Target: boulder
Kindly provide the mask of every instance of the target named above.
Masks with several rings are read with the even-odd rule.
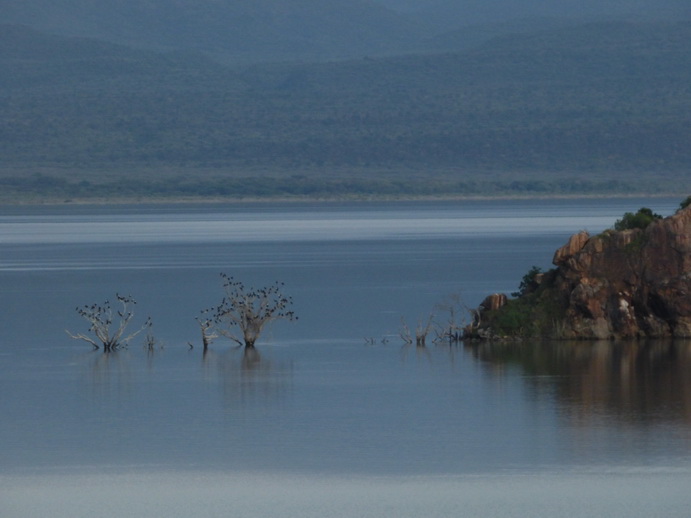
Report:
[[[583,230],[570,237],[567,243],[555,252],[553,260],[556,269],[550,271],[536,293],[526,294],[517,301],[495,294],[486,298],[479,309],[481,313],[511,306],[515,302],[523,303],[531,309],[524,312],[533,321],[554,321],[550,331],[551,336],[567,339],[629,339],[639,337],[691,337],[691,206],[669,217],[653,221],[645,229],[609,230],[593,237]],[[544,326],[537,332],[535,326],[521,326],[521,330],[531,328],[533,333],[544,333]],[[482,325],[492,326],[491,319],[483,319]],[[559,307],[559,318],[554,317],[555,306]]]
[[[553,264],[558,265],[564,264],[584,247],[590,237],[589,233],[586,231],[581,231],[570,237],[566,245],[562,246],[554,253]]]
[[[486,297],[480,305],[480,309],[484,311],[490,311],[495,310],[505,305],[508,299],[507,295],[500,293],[496,293],[490,295]]]

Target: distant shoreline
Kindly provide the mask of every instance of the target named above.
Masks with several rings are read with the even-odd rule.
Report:
[[[325,203],[360,202],[365,203],[410,202],[482,201],[503,200],[548,200],[571,199],[631,199],[644,197],[649,198],[682,198],[685,194],[675,193],[657,193],[653,194],[643,193],[609,193],[605,194],[557,194],[531,195],[484,195],[416,196],[370,196],[316,197],[298,196],[294,197],[282,196],[273,197],[269,196],[263,197],[173,197],[167,198],[155,197],[82,198],[61,200],[56,198],[26,199],[17,199],[13,201],[1,200],[0,207],[39,206],[72,206],[163,205],[167,204],[172,205],[252,204],[289,203]]]

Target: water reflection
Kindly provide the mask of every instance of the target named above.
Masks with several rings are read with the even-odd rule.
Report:
[[[251,403],[275,403],[282,400],[292,388],[293,368],[293,361],[283,361],[272,358],[269,354],[264,354],[257,348],[236,347],[220,352],[210,349],[205,352],[202,357],[205,378],[209,381],[215,381],[220,383],[224,403],[228,411],[239,408]]]
[[[135,374],[131,364],[130,351],[124,350],[106,352],[96,351],[91,351],[80,356],[78,362],[84,366],[83,372],[88,381],[94,396],[102,397],[114,394],[127,394],[131,392],[132,386],[135,381]]]
[[[191,393],[204,393],[211,396],[211,401],[219,400],[224,412],[251,411],[281,404],[292,390],[294,368],[293,359],[284,358],[272,348],[224,348],[218,347],[202,352],[197,349],[182,350],[158,349],[124,349],[110,352],[94,351],[80,355],[77,359],[82,378],[88,385],[94,401],[130,401],[141,397],[142,389],[147,391],[147,398],[165,398],[160,404],[167,405],[171,400],[171,387],[185,387]],[[202,373],[196,369],[201,359]]]
[[[481,361],[492,375],[503,375],[510,367],[519,366],[525,374],[528,387],[538,395],[547,391],[552,392],[562,407],[561,411],[575,425],[589,423],[604,416],[629,424],[641,424],[647,422],[678,422],[691,423],[691,365],[691,341],[657,341],[616,343],[604,342],[557,342],[531,345],[490,343],[474,346],[468,349],[475,358]]]
[[[426,345],[422,344],[405,343],[400,349],[401,353],[401,357],[404,362],[408,360],[413,351],[416,359],[423,359],[431,363],[432,361],[432,355],[429,348]]]

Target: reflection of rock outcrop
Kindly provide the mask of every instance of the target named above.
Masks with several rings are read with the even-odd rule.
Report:
[[[480,308],[477,327],[469,330],[468,335],[479,337],[515,335],[584,339],[626,339],[638,337],[658,338],[667,337],[691,337],[691,206],[667,218],[651,222],[645,229],[609,230],[597,236],[590,236],[585,230],[576,234],[554,254],[553,262],[557,268],[533,279],[532,283],[519,299],[509,300],[500,307]]]
[[[541,383],[547,378],[554,386],[554,391],[565,412],[573,420],[586,422],[598,416],[613,416],[623,421],[634,420],[639,424],[641,419],[652,421],[683,421],[691,424],[691,356],[691,341],[634,342],[614,344],[609,341],[575,342],[557,341],[526,347],[509,343],[484,343],[471,349],[478,358],[495,367],[518,363],[528,375],[526,379]]]

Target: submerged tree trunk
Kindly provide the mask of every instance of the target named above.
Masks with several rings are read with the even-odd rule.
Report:
[[[202,335],[203,351],[206,352],[211,341],[206,331],[206,329],[202,328]]]
[[[283,283],[277,282],[270,286],[257,289],[253,288],[246,288],[242,282],[236,281],[231,277],[222,273],[223,283],[226,295],[219,306],[204,311],[213,315],[213,323],[217,332],[247,349],[253,348],[264,327],[272,321],[280,319],[293,320],[297,318],[291,309],[292,299],[283,295],[282,290]]]

